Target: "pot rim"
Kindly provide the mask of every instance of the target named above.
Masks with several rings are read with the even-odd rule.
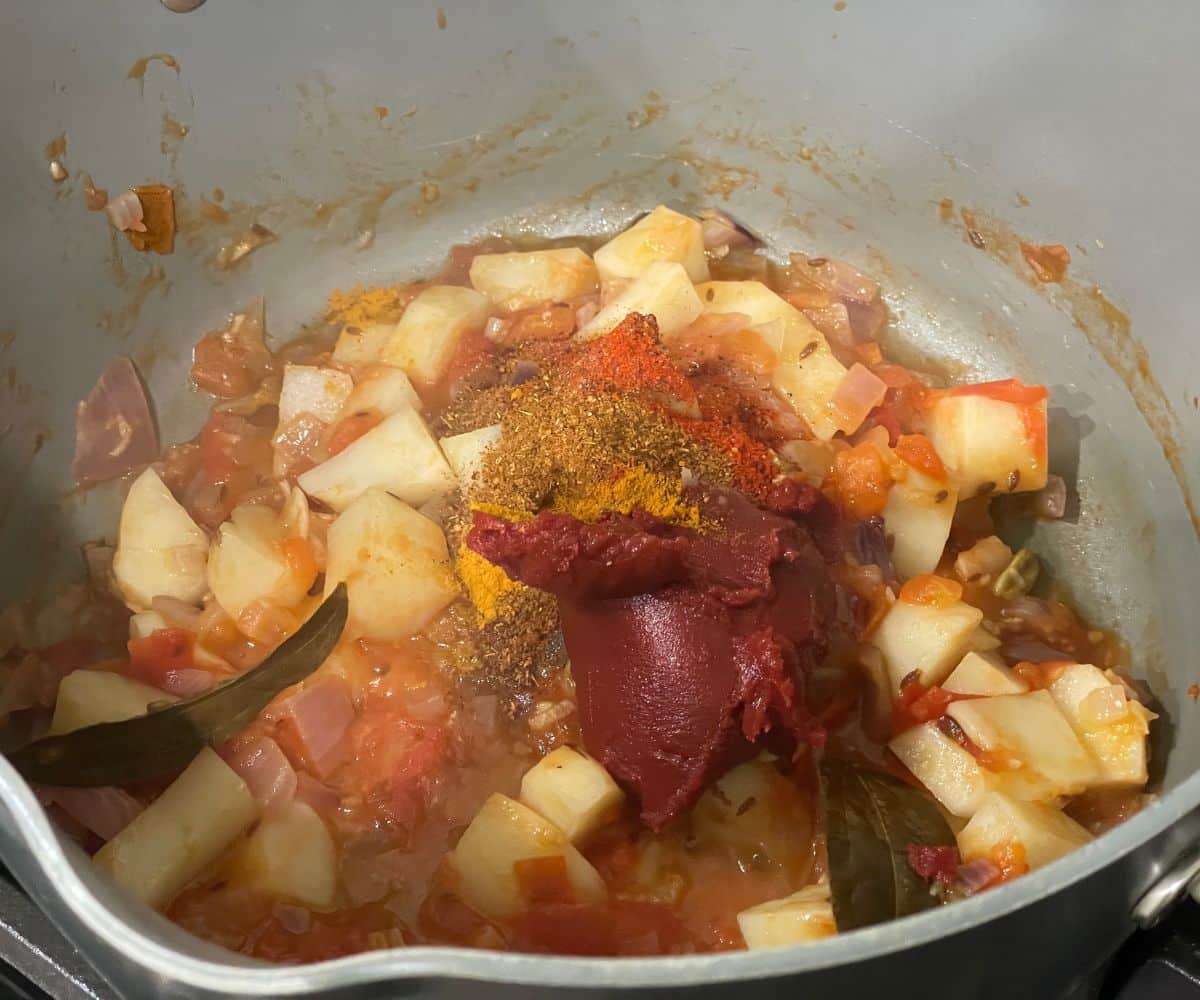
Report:
[[[582,958],[493,952],[459,947],[417,946],[383,950],[305,965],[275,966],[243,958],[231,965],[186,954],[143,933],[109,911],[79,876],[31,789],[6,760],[0,759],[0,802],[9,810],[17,831],[47,887],[103,947],[118,952],[144,972],[188,987],[236,996],[311,995],[328,989],[421,977],[546,987],[680,987],[792,975],[882,956],[979,926],[1071,885],[1144,844],[1200,805],[1200,774],[1194,774],[1126,822],[1056,862],[1000,888],[968,900],[802,946],[765,951],[654,958]]]

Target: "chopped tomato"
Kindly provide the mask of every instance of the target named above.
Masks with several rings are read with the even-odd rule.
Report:
[[[946,885],[953,883],[956,877],[959,863],[959,853],[955,846],[937,846],[910,844],[907,849],[907,860],[914,872],[928,881],[934,881]]]
[[[952,606],[961,600],[963,595],[962,585],[957,581],[932,574],[918,574],[906,582],[900,590],[899,599],[907,603],[937,608],[946,608]]]
[[[129,640],[128,645],[131,662],[130,672],[135,678],[153,686],[162,686],[167,674],[173,671],[193,668],[195,664],[194,655],[195,638],[192,632],[181,628],[163,628],[155,631],[143,638]]]
[[[1000,875],[990,884],[996,884],[1010,880],[1026,873],[1030,870],[1024,845],[1017,841],[1010,841],[996,847],[990,854],[990,860],[998,867]]]
[[[559,854],[550,856],[519,859],[513,865],[513,873],[523,897],[531,905],[562,903],[570,903],[575,901],[574,893],[568,875],[565,856]]]
[[[383,421],[384,415],[376,409],[367,409],[350,414],[341,420],[331,428],[327,444],[327,450],[330,457],[338,454],[351,444]]]
[[[852,447],[838,452],[826,483],[841,507],[852,517],[862,520],[882,512],[887,500],[887,492],[893,480],[878,449],[868,440]]]
[[[1039,690],[1048,688],[1058,677],[1066,667],[1074,665],[1074,661],[1066,660],[1059,660],[1036,663],[1025,661],[1017,663],[1013,668],[1014,672],[1029,685],[1031,689]]]
[[[948,706],[960,697],[936,685],[927,687],[914,677],[913,679],[906,678],[893,705],[892,716],[893,734],[898,734],[916,725],[932,721],[944,715]]]
[[[679,920],[666,905],[655,903],[617,900],[601,905],[567,904],[546,904],[532,907],[518,922],[517,943],[520,950],[588,956],[645,955],[668,953],[678,949],[684,938],[684,930]]]
[[[899,435],[894,447],[896,454],[909,465],[933,479],[944,482],[947,478],[946,469],[932,442],[927,436],[920,434]]]
[[[966,396],[982,396],[1001,402],[1022,406],[1034,405],[1048,399],[1048,389],[1041,385],[1026,385],[1018,379],[1008,379],[984,383],[967,384],[939,391],[936,395],[940,398],[948,398]]]
[[[235,451],[238,439],[235,429],[241,420],[234,415],[219,411],[213,411],[200,434],[200,446],[205,478],[212,484],[226,484],[231,480],[239,464],[236,458]]]

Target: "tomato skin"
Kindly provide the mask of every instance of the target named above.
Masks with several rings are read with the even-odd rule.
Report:
[[[180,628],[159,629],[140,639],[133,639],[128,642],[130,658],[130,673],[135,679],[154,686],[162,686],[166,677],[171,671],[195,668],[194,652],[195,638],[193,632]]]
[[[932,442],[927,436],[920,434],[903,434],[898,436],[894,447],[896,454],[910,466],[933,479],[944,482],[948,479],[945,467]]]
[[[944,715],[949,705],[960,698],[936,685],[928,688],[918,682],[911,682],[902,686],[899,696],[893,706],[892,715],[892,727],[894,736],[914,726],[926,723]]]
[[[382,422],[385,416],[377,410],[369,409],[350,414],[336,424],[331,430],[327,444],[327,449],[330,457],[336,455]]]
[[[936,398],[971,396],[983,396],[987,398],[1020,406],[1029,406],[1038,404],[1046,400],[1049,394],[1048,389],[1041,385],[1027,385],[1016,378],[982,383],[968,384],[955,387],[932,394]]]

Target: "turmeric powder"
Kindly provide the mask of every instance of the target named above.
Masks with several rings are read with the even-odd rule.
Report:
[[[495,620],[502,610],[506,597],[523,586],[509,578],[503,569],[491,563],[468,548],[464,543],[459,549],[456,560],[457,573],[472,604],[484,624]]]
[[[382,323],[395,323],[400,319],[405,309],[420,290],[420,286],[380,287],[366,287],[357,284],[349,291],[333,290],[328,297],[327,315],[330,320],[348,326],[363,328]]]

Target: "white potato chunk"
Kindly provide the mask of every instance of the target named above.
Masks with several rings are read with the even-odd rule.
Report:
[[[962,497],[971,497],[981,492],[1017,492],[1039,490],[1047,483],[1046,403],[1017,404],[970,392],[970,385],[939,398],[927,414],[928,433],[945,464],[957,481]]]
[[[939,564],[949,535],[957,503],[958,489],[951,483],[934,479],[908,466],[906,478],[891,486],[883,513],[886,531],[892,541],[891,553],[894,566],[902,581],[922,573],[931,573]]]
[[[156,631],[169,627],[165,618],[156,611],[145,611],[131,615],[129,623],[129,631],[130,639],[137,639],[144,638]]]
[[[656,261],[648,266],[643,273],[602,309],[575,335],[582,340],[592,339],[611,332],[631,313],[655,316],[661,338],[666,339],[688,326],[700,315],[702,308],[693,285],[682,265],[674,262]]]
[[[981,858],[995,859],[999,855],[1014,851],[1032,870],[1046,865],[1090,841],[1092,837],[1087,830],[1060,811],[1050,806],[1015,800],[997,792],[987,797],[979,809],[957,836],[959,852],[966,863]]]
[[[899,691],[901,681],[914,671],[918,671],[921,683],[927,686],[941,684],[968,649],[973,636],[983,617],[981,611],[961,601],[947,607],[928,606],[900,600],[894,603],[883,618],[871,639],[883,655],[895,692]]]
[[[787,344],[797,350],[817,339],[823,342],[824,338],[805,315],[760,281],[741,280],[737,281],[709,281],[696,285],[696,292],[701,302],[704,313],[722,315],[739,314],[749,318],[749,329],[755,330],[778,357]]]
[[[393,413],[336,455],[298,477],[298,482],[308,495],[317,498],[337,511],[344,510],[371,487],[384,489],[410,504],[418,506],[454,488],[455,476],[419,413],[410,406]]]
[[[122,510],[113,570],[119,589],[130,608],[136,611],[147,610],[154,596],[166,596],[190,603],[198,603],[207,590],[206,567],[209,546],[207,537],[173,496],[153,468],[147,468],[132,484]]]
[[[515,312],[549,301],[565,301],[597,291],[599,286],[596,266],[585,252],[577,247],[536,251],[478,255],[472,260],[469,274],[471,285],[486,297],[499,312]]]
[[[344,327],[338,337],[331,358],[336,362],[353,368],[378,362],[387,343],[395,329],[395,323],[376,324],[363,328],[352,326]]]
[[[64,677],[59,686],[54,712],[48,732],[52,735],[64,733],[100,723],[121,721],[145,714],[150,704],[175,702],[175,697],[158,689],[111,672],[99,670],[77,670]]]
[[[822,337],[811,341],[798,352],[785,352],[772,377],[773,386],[805,421],[818,440],[830,440],[839,429],[839,415],[832,403],[833,396],[846,374],[846,368],[835,357]],[[805,351],[811,351],[801,358]]]
[[[1021,800],[1052,802],[1063,796],[1077,794],[1096,783],[1100,776],[1098,765],[1077,736],[1047,691],[1033,691],[1028,693],[957,701],[948,706],[947,714],[956,721],[971,740],[982,749],[1010,759],[1018,765],[997,774],[998,788]]]
[[[833,936],[837,931],[828,885],[817,884],[808,886],[789,896],[748,908],[737,915],[738,924],[747,948],[753,950],[781,947],[809,942]]]
[[[1049,692],[1080,738],[1098,761],[1102,772],[1101,784],[1114,786],[1129,785],[1139,786],[1147,782],[1147,734],[1150,715],[1141,704],[1128,698],[1122,685],[1113,683],[1095,665],[1076,664],[1066,668],[1049,687]]]
[[[423,409],[423,403],[407,375],[401,369],[388,365],[376,365],[363,370],[338,415],[338,420],[365,411],[376,411],[385,417],[402,410],[411,409],[421,413]]]
[[[422,292],[410,303],[381,352],[380,360],[400,368],[417,384],[426,387],[434,385],[445,374],[463,335],[481,329],[487,320],[489,304],[487,297],[472,289],[456,286],[432,286]]]
[[[311,574],[306,574],[288,558],[283,547],[288,538],[285,527],[275,512],[261,505],[243,504],[234,509],[230,520],[222,524],[210,552],[208,563],[209,588],[220,606],[236,623],[250,605],[262,601],[281,608],[291,608],[303,600],[313,582]]]
[[[325,423],[330,423],[336,418],[353,387],[353,381],[349,375],[336,369],[305,365],[286,364],[284,370],[279,402],[279,426],[285,426],[302,413],[308,413]]]
[[[337,886],[337,849],[325,824],[313,809],[296,799],[277,814],[265,816],[252,833],[236,850],[227,869],[229,880],[257,891],[317,909],[326,909],[333,905]]]
[[[349,602],[348,636],[368,636],[385,641],[402,639],[418,632],[458,595],[458,585],[449,561],[445,537],[437,525],[400,500],[377,488],[365,493],[336,518],[328,531],[325,595],[329,595],[340,581],[347,583]]]
[[[469,485],[481,466],[484,456],[489,449],[499,442],[502,431],[501,424],[497,424],[442,438],[439,443],[443,452],[460,484]]]
[[[969,751],[941,730],[934,721],[910,728],[893,739],[888,746],[900,761],[953,816],[968,817],[973,815],[992,788],[991,777]]]
[[[603,766],[593,759],[572,748],[563,746],[547,755],[525,774],[522,780],[520,797],[521,801],[561,829],[572,843],[578,844],[617,816],[625,795]]]
[[[991,696],[1026,693],[1029,689],[1029,685],[997,656],[973,651],[967,654],[941,685],[946,690],[956,694],[982,696]]]
[[[566,879],[577,903],[600,902],[607,896],[607,889],[599,874],[569,841],[565,833],[528,807],[497,792],[490,796],[462,836],[449,858],[458,876],[457,890],[465,903],[486,917],[501,918],[515,916],[527,905],[516,866],[521,862],[534,859],[562,857],[565,867]]]
[[[96,865],[109,873],[118,884],[154,908],[163,909],[185,887],[224,852],[257,818],[257,808],[247,785],[213,750],[205,748],[168,788],[94,856]]]
[[[708,281],[709,274],[701,222],[660,205],[628,229],[619,234],[596,251],[594,258],[600,278],[605,282],[639,277],[654,261],[666,261],[681,264],[692,282]]]

